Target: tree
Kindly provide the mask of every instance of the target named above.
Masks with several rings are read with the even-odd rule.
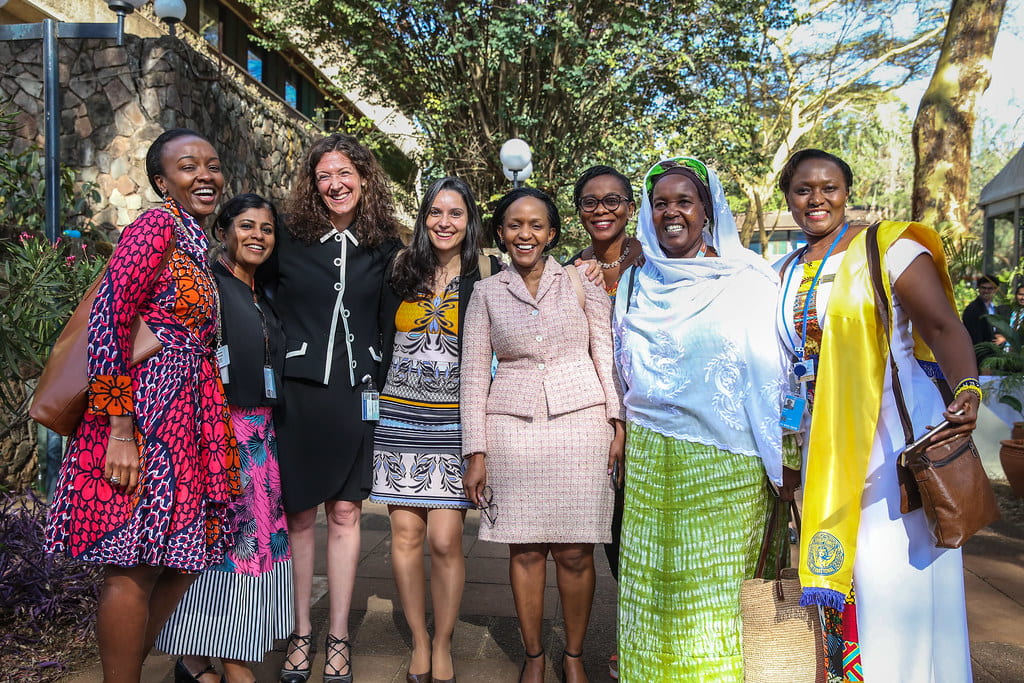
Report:
[[[938,60],[928,87],[922,99],[913,129],[915,164],[912,206],[914,220],[962,234],[968,230],[971,205],[969,192],[971,165],[972,134],[977,114],[978,101],[991,81],[990,61],[1007,0],[952,0],[947,27]]]
[[[674,126],[682,111],[693,106],[714,106],[709,116],[730,111],[731,105],[723,100],[705,105],[701,73],[710,62],[731,63],[739,70],[751,65],[755,46],[749,37],[787,20],[787,0],[764,0],[759,4],[728,0],[713,3],[595,0],[573,2],[492,0],[313,0],[301,4],[283,0],[249,0],[268,32],[323,58],[328,47],[361,91],[383,93],[420,128],[428,174],[455,173],[467,178],[484,199],[506,185],[496,155],[503,140],[514,136],[526,139],[533,146],[535,171],[531,183],[552,192],[571,184],[585,166],[602,160],[637,171],[640,151],[648,149],[655,132]]]
[[[926,71],[928,57],[935,51],[944,25],[944,15],[932,0],[903,0],[891,3],[874,0],[813,0],[782,30],[765,25],[757,37],[758,67],[754,69],[727,63],[710,64],[709,80],[720,85],[708,93],[729,98],[740,105],[733,118],[724,120],[699,112],[687,119],[687,137],[701,146],[723,173],[731,177],[747,200],[748,212],[740,233],[745,245],[757,232],[764,247],[768,234],[761,215],[773,202],[778,175],[790,154],[806,144],[809,136],[829,120],[871,112],[890,92]],[[696,146],[679,137],[674,146],[694,150]]]

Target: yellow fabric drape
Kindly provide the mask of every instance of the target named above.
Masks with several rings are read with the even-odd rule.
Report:
[[[864,230],[851,241],[835,278],[827,305],[827,323],[823,328],[806,468],[800,570],[804,604],[823,604],[840,610],[851,589],[862,498],[870,455],[878,421],[889,351],[886,337],[877,314],[867,258]],[[940,238],[932,228],[918,223],[884,221],[879,225],[878,238],[885,295],[892,301],[891,285],[885,264],[888,247],[902,236],[915,240],[929,250],[952,306],[953,294]],[[915,355],[922,360],[934,360],[931,352],[915,333]]]

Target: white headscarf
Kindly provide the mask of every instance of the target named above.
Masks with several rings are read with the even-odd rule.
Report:
[[[631,296],[626,273],[617,296],[614,326],[618,367],[626,389],[625,402],[628,419],[664,435],[762,459],[770,480],[781,484],[781,400],[788,373],[775,330],[774,315],[779,291],[779,277],[765,260],[741,244],[736,226],[717,175],[697,160],[681,157],[662,161],[646,173],[638,230],[646,262],[636,274]],[[652,219],[649,180],[673,165],[684,165],[706,180],[714,211],[704,241],[714,247],[719,257],[693,258],[670,258],[662,251]]]

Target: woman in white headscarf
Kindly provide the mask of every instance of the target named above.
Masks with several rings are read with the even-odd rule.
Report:
[[[771,498],[765,479],[782,485],[783,461],[780,416],[786,369],[775,332],[773,311],[778,295],[778,277],[761,257],[742,246],[717,175],[698,160],[682,157],[659,162],[646,174],[638,231],[647,263],[624,274],[616,304],[614,329],[617,366],[623,381],[628,425],[625,504],[621,546],[619,621],[620,675],[622,681],[744,681],[740,636],[740,583],[753,574]]]

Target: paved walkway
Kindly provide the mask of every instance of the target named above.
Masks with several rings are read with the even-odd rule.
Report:
[[[965,576],[976,683],[1013,683],[1024,681],[1024,529],[1001,522],[970,540],[965,552]],[[514,683],[523,657],[507,576],[507,546],[477,541],[478,515],[474,510],[467,518],[464,548],[467,556],[465,593],[453,645],[458,679],[464,683]],[[367,503],[364,508],[361,556],[351,618],[356,678],[360,683],[404,683],[411,644],[391,574],[388,521],[385,506]],[[591,625],[583,661],[593,682],[608,681],[606,662],[614,647],[616,588],[601,549],[597,550],[598,583]],[[550,561],[545,601],[545,646],[550,658],[546,678],[551,683],[560,679],[559,657],[564,641],[553,567]],[[148,658],[142,678],[143,683],[173,683],[171,658],[155,653]],[[316,565],[318,598],[312,611],[317,640],[322,642],[327,620],[326,598],[322,598],[324,565],[322,556]],[[256,671],[259,683],[274,683],[283,658],[283,641]],[[102,679],[98,665],[69,679],[73,683],[99,683]],[[312,671],[323,671],[323,655],[318,651]],[[322,549],[325,529],[321,518],[318,542]],[[321,676],[315,672],[309,681],[319,683]]]

